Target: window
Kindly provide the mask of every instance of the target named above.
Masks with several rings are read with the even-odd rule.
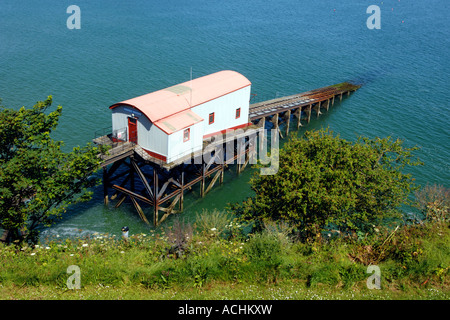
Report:
[[[215,112],[209,114],[209,124],[215,123],[214,122],[214,113]]]
[[[185,142],[189,140],[190,138],[190,128],[184,130],[183,138],[183,142]]]
[[[236,119],[240,118],[240,116],[241,108],[238,108],[236,109],[236,113],[235,117]]]

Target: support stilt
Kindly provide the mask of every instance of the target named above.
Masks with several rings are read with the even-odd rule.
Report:
[[[281,134],[281,130],[279,128],[279,115],[278,113],[273,116],[272,123],[274,124],[275,128],[278,132],[280,136],[283,139],[284,138],[282,132]]]
[[[184,171],[182,171],[181,176],[181,188],[180,188],[181,190],[180,197],[179,210],[182,211],[183,211],[184,195]]]
[[[158,176],[157,169],[155,166],[153,169],[153,178],[154,192],[153,207],[154,211],[153,220],[154,225],[157,226],[158,224],[159,204],[158,189],[159,191],[158,182]]]
[[[289,110],[287,111],[285,116],[287,121],[286,128],[286,135],[287,137],[289,133],[290,121],[291,111]]]
[[[204,196],[205,186],[205,178],[206,180],[205,173],[205,168],[206,164],[202,164],[202,177],[200,185],[200,195],[203,199]]]
[[[320,110],[321,105],[321,101],[320,100],[317,104],[316,109],[317,117],[318,119],[321,113]]]
[[[115,206],[115,208],[119,208],[122,203],[123,203],[126,198],[126,195],[123,195],[120,200],[119,200]]]
[[[139,205],[134,197],[130,196],[131,199],[134,206],[142,220],[147,224],[150,224],[145,216],[145,215],[142,209]]]
[[[109,201],[108,190],[109,183],[109,179],[108,172],[106,167],[103,167],[103,181],[104,199],[104,204],[107,205],[108,205]]]
[[[310,104],[308,108],[308,115],[307,122],[309,123],[311,118],[312,106],[312,104]]]
[[[302,127],[301,120],[302,111],[301,109],[303,108],[299,107],[301,108],[298,108],[296,112],[294,114],[297,118],[297,131],[301,125]]]
[[[224,178],[224,169],[225,165],[223,164],[219,165],[221,166],[220,173],[219,183],[222,184],[223,184]]]
[[[210,191],[216,182],[219,177],[220,177],[221,173],[220,169],[216,174],[213,179],[210,183],[205,192],[205,195]]]
[[[130,187],[131,191],[133,191],[134,193],[135,189],[134,173],[134,169],[133,166],[131,166],[129,175],[130,179]],[[130,161],[134,161],[134,158],[132,157],[130,157]]]

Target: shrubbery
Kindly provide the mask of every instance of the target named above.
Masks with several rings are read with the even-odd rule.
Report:
[[[274,284],[285,281],[296,281],[300,287],[323,287],[365,290],[365,285],[367,265],[376,263],[382,270],[382,288],[393,288],[406,290],[410,288],[449,288],[450,233],[448,223],[434,221],[418,225],[404,226],[393,230],[382,230],[364,239],[350,238],[327,239],[322,237],[310,242],[300,242],[288,236],[288,226],[267,222],[263,231],[247,237],[237,236],[230,238],[221,237],[221,229],[211,233],[200,231],[186,222],[179,223],[176,232],[185,235],[186,230],[193,230],[183,241],[183,254],[168,254],[175,243],[170,233],[132,235],[127,241],[106,235],[99,235],[89,238],[51,242],[44,245],[19,247],[0,245],[1,286],[50,286],[62,291],[67,290],[65,283],[68,277],[66,270],[69,265],[76,265],[81,268],[81,286],[122,287],[165,290],[171,288],[203,288],[217,282],[243,284],[261,283]]]
[[[241,204],[233,204],[230,210],[242,220],[255,222],[257,226],[266,219],[287,221],[297,227],[297,234],[304,239],[316,237],[318,233],[325,232],[331,228],[340,233],[365,233],[371,230],[373,225],[378,225],[388,218],[400,216],[399,206],[408,203],[408,196],[415,187],[411,175],[401,172],[406,166],[422,164],[411,153],[418,148],[410,148],[403,146],[403,141],[389,138],[379,139],[360,138],[354,143],[333,135],[330,130],[307,131],[302,138],[292,137],[280,151],[280,167],[275,175],[259,175],[256,171],[251,181],[252,188],[255,192],[255,196],[248,199]]]

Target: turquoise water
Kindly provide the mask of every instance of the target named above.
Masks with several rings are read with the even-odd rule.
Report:
[[[55,105],[62,104],[64,112],[55,138],[63,140],[68,148],[91,141],[96,130],[111,126],[110,104],[189,80],[191,67],[194,78],[225,69],[237,70],[252,81],[252,91],[261,99],[297,93],[349,80],[364,81],[364,86],[354,94],[308,125],[308,129],[328,126],[344,138],[355,139],[358,135],[402,138],[408,146],[418,145],[422,148],[417,154],[426,165],[410,169],[419,184],[438,183],[449,187],[449,115],[448,90],[450,37],[448,23],[449,2],[445,0],[417,1],[348,1],[338,4],[334,1],[252,1],[174,1],[22,1],[0,0],[0,95],[3,105],[11,107],[29,106],[51,94]],[[129,225],[131,232],[146,232],[150,228],[141,222],[131,205],[124,205],[119,209],[105,208],[102,203],[102,191],[101,187],[95,189],[94,200],[71,209],[69,216],[55,226],[43,232],[43,236],[58,234],[65,236],[105,232],[120,234],[121,225]],[[247,170],[240,176],[229,173],[223,186],[213,189],[204,200],[198,197],[198,190],[186,197],[184,216],[191,217],[204,209],[223,208],[227,203],[240,201],[251,194],[248,183],[252,170]],[[67,6],[77,4],[81,10],[81,30],[69,30],[66,26]],[[381,7],[381,30],[369,30],[366,25],[368,6],[373,4]]]

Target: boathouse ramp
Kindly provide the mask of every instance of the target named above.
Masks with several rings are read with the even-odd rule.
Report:
[[[183,211],[184,194],[199,183],[199,196],[204,197],[217,182],[223,183],[224,170],[234,163],[238,174],[255,158],[257,148],[254,133],[261,132],[267,122],[271,122],[282,138],[283,134],[278,127],[283,121],[286,125],[285,135],[289,133],[291,118],[295,120],[297,128],[309,121],[313,112],[318,117],[334,105],[336,98],[340,101],[361,86],[347,82],[301,93],[249,105],[250,84],[234,72],[224,72],[219,76],[228,86],[220,98],[217,90],[211,97],[216,97],[217,104],[206,101],[192,99],[193,103],[185,103],[182,108],[170,110],[164,113],[147,110],[142,103],[149,97],[131,99],[111,106],[113,114],[118,113],[113,119],[113,132],[93,139],[94,143],[111,147],[108,152],[100,155],[102,159],[104,198],[104,202],[107,206],[112,200],[117,200],[114,206],[119,207],[128,197],[144,222],[150,223],[142,207],[144,205],[152,207],[153,223],[156,227],[172,214]],[[193,130],[200,130],[201,141],[192,141],[189,148],[171,153],[169,149],[171,133],[182,132],[180,136],[173,135],[174,139],[184,140],[186,129],[191,129],[189,139],[194,140]],[[141,135],[150,134],[153,125],[166,135],[160,135],[157,139],[167,139],[165,149],[160,149],[158,153],[152,151],[152,137],[141,138]],[[175,129],[169,129],[170,125],[161,123],[162,116],[172,117],[175,110],[180,113],[191,112],[195,113],[193,120],[172,123]],[[182,95],[185,100],[191,95],[182,90],[191,85],[194,89],[190,92],[195,95],[193,81],[182,84],[178,89],[176,85],[167,92],[159,92],[158,95],[170,95],[175,92]],[[214,138],[223,133],[227,129],[227,141]],[[228,81],[234,77],[241,81],[234,87]],[[231,142],[234,146],[231,151],[223,146]],[[209,106],[195,109],[194,105],[202,106],[201,101]],[[228,114],[228,121],[219,120]],[[236,141],[243,142],[242,147],[238,147]],[[204,161],[204,153],[208,153],[208,160]],[[137,121],[129,126],[130,118]],[[125,130],[118,128],[126,124]],[[144,127],[140,133],[139,124]],[[217,126],[207,127],[213,123]]]

